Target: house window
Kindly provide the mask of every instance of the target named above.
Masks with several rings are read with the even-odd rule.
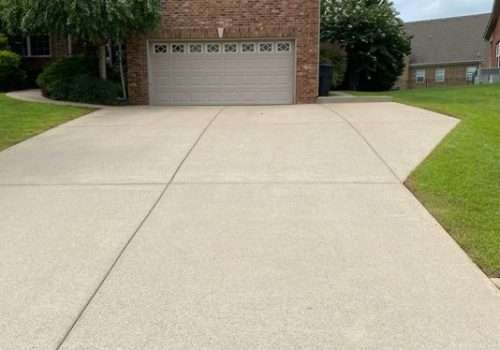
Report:
[[[445,78],[446,70],[443,68],[437,68],[435,71],[435,80],[438,84],[439,83],[445,82]]]
[[[496,48],[496,67],[499,68],[500,68],[500,40],[498,43],[497,41]]]
[[[416,72],[416,82],[419,83],[424,83],[426,79],[426,70],[424,69],[418,69]]]
[[[28,41],[30,50],[30,55],[33,56],[50,56],[51,51],[50,48],[50,37],[47,35],[41,35],[37,36],[32,36],[28,37]]]
[[[477,71],[477,67],[475,66],[471,66],[466,68],[466,80],[469,81],[474,81],[474,79],[476,75]]]
[[[49,35],[37,35],[35,36],[19,37],[15,37],[10,40],[10,45],[12,50],[21,56],[26,57],[51,57],[51,41]]]

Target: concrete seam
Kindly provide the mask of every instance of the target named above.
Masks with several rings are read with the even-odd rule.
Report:
[[[181,186],[190,185],[243,185],[284,185],[282,186],[291,185],[401,185],[401,182],[397,181],[369,182],[347,181],[313,181],[309,182],[305,181],[300,181],[280,182],[270,181],[238,182],[233,182],[229,181],[225,182],[195,182],[181,181],[172,183],[172,185],[177,185]]]
[[[399,177],[389,164],[387,162],[379,153],[375,148],[368,140],[355,126],[355,125],[346,118],[340,113],[334,110],[322,105],[324,108],[336,115],[347,123],[358,135],[368,146],[372,151],[386,167],[391,173],[399,183],[403,183],[404,180],[400,179]]]
[[[400,184],[400,182],[388,181],[248,181],[244,182],[234,181],[209,181],[205,182],[199,181],[195,181],[191,182],[187,181],[177,181],[172,183],[176,185],[267,185],[265,184],[274,185],[314,185],[343,184],[350,185],[348,184],[359,185],[375,185]],[[74,187],[78,188],[105,187],[158,187],[167,185],[169,183],[90,183],[86,184],[78,183],[60,183],[58,184],[0,184],[0,188],[19,187]]]
[[[166,184],[158,197],[127,241],[103,277],[90,297],[84,305],[71,325],[57,345],[56,349],[59,350],[63,345],[95,297],[110,275],[112,271],[131,243],[137,235],[158,205],[172,183],[181,168],[207,131],[224,109],[225,108],[221,108],[209,122],[200,134],[179,164],[167,184]]]
[[[122,187],[133,186],[138,186],[136,187],[143,186],[147,187],[149,186],[153,187],[158,186],[164,186],[168,184],[168,182],[163,182],[153,183],[146,182],[142,183],[53,183],[55,184],[47,183],[32,183],[34,184],[26,183],[12,183],[0,184],[0,188],[5,187],[107,187],[105,186],[113,187],[117,187],[124,186]]]

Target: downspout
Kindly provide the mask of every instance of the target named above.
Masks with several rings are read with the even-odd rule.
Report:
[[[100,45],[98,48],[99,70],[99,75],[100,79],[105,80],[107,80],[107,76],[106,49],[106,45],[104,44],[105,45]]]

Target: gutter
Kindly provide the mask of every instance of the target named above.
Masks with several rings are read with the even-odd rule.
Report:
[[[470,64],[481,64],[484,60],[480,59],[482,60],[472,60],[458,61],[438,62],[418,63],[410,63],[410,67],[419,67],[447,65],[451,65]]]

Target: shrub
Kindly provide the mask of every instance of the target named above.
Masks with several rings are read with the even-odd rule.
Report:
[[[8,90],[17,89],[22,87],[26,78],[26,74],[21,68],[21,59],[18,55],[10,51],[4,50],[0,52],[0,91],[4,91]]]
[[[85,56],[77,56],[67,58],[60,59],[47,66],[37,79],[38,84],[46,96],[53,99],[87,103],[108,104],[116,104],[121,91],[119,86],[116,82],[102,80],[98,78],[97,59]]]
[[[347,67],[347,57],[346,53],[339,45],[332,43],[326,42],[322,42],[320,48],[321,63],[331,64],[333,67],[332,88],[337,88],[341,86],[344,81],[344,79]]]
[[[114,82],[100,79],[88,74],[85,74],[54,82],[47,87],[47,95],[51,98],[59,100],[99,104],[116,104],[121,91],[120,85]]]
[[[94,58],[90,58],[85,56],[76,56],[72,57],[64,58],[55,61],[48,65],[38,77],[37,82],[38,86],[41,88],[44,95],[47,95],[49,90],[49,86],[60,84],[64,84],[65,81],[74,77],[82,75],[97,75],[97,62]]]
[[[8,50],[9,48],[8,41],[8,37],[5,35],[1,33],[0,34],[0,50]]]

